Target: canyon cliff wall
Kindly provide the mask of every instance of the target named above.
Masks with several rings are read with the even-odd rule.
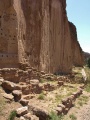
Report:
[[[54,73],[58,72],[59,73],[70,73],[72,68],[73,61],[74,59],[73,58],[77,56],[78,50],[80,52],[80,47],[77,43],[79,42],[73,42],[75,43],[78,49],[76,49],[73,57],[72,46],[72,38],[71,31],[66,12],[66,0],[2,0],[4,1],[0,1],[0,47],[0,67],[17,67],[18,62],[19,63],[26,63],[33,67],[46,72]],[[81,50],[81,53],[82,54],[78,54],[79,55],[83,54]]]
[[[72,57],[73,65],[78,66],[83,66],[84,64],[84,58],[83,54],[82,49],[80,46],[79,41],[78,43],[77,32],[75,25],[73,23],[69,22],[70,30],[72,42]]]

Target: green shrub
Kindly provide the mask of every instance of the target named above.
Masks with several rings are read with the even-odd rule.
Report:
[[[40,93],[42,94],[39,94],[38,99],[43,100],[45,99],[45,97],[44,93]]]
[[[14,119],[16,116],[16,110],[15,110],[11,111],[11,112],[9,116],[8,120],[14,120]]]
[[[49,116],[49,119],[47,120],[63,120],[63,115],[59,115],[59,116],[54,112],[52,110]]]

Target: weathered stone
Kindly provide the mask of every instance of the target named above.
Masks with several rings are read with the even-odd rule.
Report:
[[[3,89],[7,90],[8,91],[13,91],[15,88],[15,84],[12,82],[7,81],[3,81],[2,84]]]
[[[18,116],[22,116],[28,113],[28,107],[26,106],[27,107],[22,107],[17,109],[16,111]]]
[[[4,93],[3,96],[5,98],[11,101],[14,100],[14,96],[13,95]]]
[[[31,93],[31,86],[27,85],[26,85],[22,87],[22,93],[25,95],[27,95]]]
[[[30,101],[22,98],[20,101],[20,102],[23,106],[27,106],[29,102]]]
[[[28,113],[25,115],[23,116],[28,120],[38,120],[40,119],[36,116],[29,113]]]
[[[19,101],[21,99],[22,93],[22,92],[18,90],[14,90],[12,93],[14,96],[15,101]]]
[[[65,106],[63,104],[60,104],[56,106],[58,107],[62,107],[62,109],[65,109]]]
[[[22,87],[20,85],[16,84],[15,85],[15,90],[22,90]]]
[[[57,107],[56,110],[58,113],[59,116],[63,111],[62,107]]]
[[[26,95],[22,98],[27,100],[31,99],[35,97],[35,95],[31,94],[27,95]]]
[[[74,98],[77,98],[78,96],[77,92],[75,92],[71,94],[74,95]]]
[[[83,89],[85,85],[83,84],[79,86],[81,87],[79,88]]]
[[[62,81],[58,81],[58,85],[61,86],[65,83]]]
[[[35,115],[39,117],[40,120],[43,120],[43,118],[46,120],[48,118],[49,114],[47,110],[43,108],[31,105],[30,103],[29,105],[29,109],[32,110]]]
[[[69,99],[73,101],[75,99],[74,95],[72,95],[68,97]]]
[[[20,120],[27,120],[22,116],[21,115]]]
[[[30,79],[30,84],[34,85],[38,85],[39,84],[39,80],[35,79],[31,80]]]
[[[67,102],[68,104],[69,99],[67,98],[66,98],[62,100],[62,104],[66,106]]]

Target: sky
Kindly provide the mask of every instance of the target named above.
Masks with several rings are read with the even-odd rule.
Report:
[[[82,48],[85,52],[89,52],[90,54],[90,0],[66,0],[67,2],[67,12],[68,20],[74,23],[77,29],[78,40]]]

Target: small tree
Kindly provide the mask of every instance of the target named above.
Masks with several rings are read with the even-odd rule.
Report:
[[[90,57],[87,61],[87,65],[90,69]]]

